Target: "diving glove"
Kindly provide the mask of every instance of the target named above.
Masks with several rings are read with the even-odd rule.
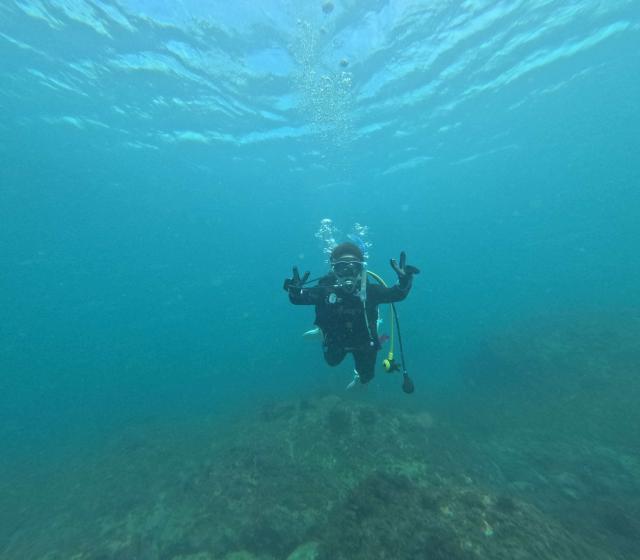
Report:
[[[404,287],[410,285],[413,275],[421,273],[419,269],[415,267],[410,265],[406,265],[406,254],[403,250],[400,255],[399,265],[394,258],[390,260],[390,264],[398,276],[399,284]]]
[[[301,290],[306,282],[310,274],[310,271],[305,272],[302,278],[300,277],[299,272],[297,267],[293,267],[293,271],[292,278],[285,279],[283,286],[284,291],[289,291],[292,289]]]

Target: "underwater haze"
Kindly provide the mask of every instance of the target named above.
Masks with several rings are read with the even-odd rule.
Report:
[[[631,559],[640,557],[640,66],[640,4],[633,0],[371,0],[1,0],[0,5],[0,463],[0,559],[286,560],[355,558],[434,559]],[[326,243],[356,233],[368,243],[369,268],[393,284],[390,260],[406,250],[408,262],[421,270],[406,301],[397,304],[407,365],[417,392],[405,396],[398,374],[387,375],[379,363],[369,390],[351,396],[344,391],[354,372],[349,358],[336,369],[325,365],[319,343],[300,336],[313,325],[313,308],[291,306],[281,284],[295,265],[315,278],[327,271]],[[386,307],[380,332],[390,329]]]

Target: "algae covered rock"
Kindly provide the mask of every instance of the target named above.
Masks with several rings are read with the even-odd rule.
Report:
[[[401,475],[377,472],[370,475],[354,488],[332,513],[320,549],[320,559],[362,559],[381,560],[392,557],[397,559],[460,560],[511,560],[515,558],[526,560],[554,559],[563,560],[603,559],[611,557],[575,539],[559,526],[549,522],[534,508],[505,497],[497,498],[467,484],[460,486],[450,480],[434,487],[410,480]]]
[[[288,556],[286,560],[318,560],[319,550],[318,552],[319,545],[316,541],[312,541],[301,545],[297,548]]]
[[[163,437],[165,460],[159,460],[155,444],[110,459],[109,476],[104,476],[99,460],[94,467],[99,483],[88,496],[69,496],[77,509],[79,501],[95,502],[97,493],[109,498],[109,508],[95,509],[89,524],[79,517],[68,522],[77,531],[51,535],[47,545],[57,551],[50,558],[116,559],[141,558],[152,560],[366,560],[386,559],[403,560],[530,560],[609,560],[608,555],[583,543],[532,506],[504,492],[496,495],[469,477],[467,467],[471,460],[464,442],[425,411],[410,412],[369,401],[327,396],[267,405],[252,415],[227,424],[226,433],[217,426],[201,426],[197,432],[205,437],[179,453],[171,452],[171,440]],[[118,468],[136,471],[135,489],[122,484],[126,478],[114,475]],[[611,523],[622,518],[612,511]],[[127,493],[135,490],[133,503]],[[139,485],[143,472],[147,483]]]

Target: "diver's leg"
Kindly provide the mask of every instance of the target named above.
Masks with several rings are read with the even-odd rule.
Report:
[[[378,350],[373,347],[365,347],[353,351],[356,371],[359,377],[360,383],[365,384],[373,379],[375,371],[375,366]]]
[[[323,346],[323,352],[325,360],[329,366],[336,366],[342,362],[346,354],[346,350],[340,345],[336,344],[332,344],[325,339]]]

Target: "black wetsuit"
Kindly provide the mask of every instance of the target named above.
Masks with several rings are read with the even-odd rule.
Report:
[[[405,277],[392,287],[387,287],[367,282],[366,313],[366,320],[362,302],[358,294],[349,293],[337,285],[339,280],[331,273],[319,279],[318,286],[307,288],[289,288],[289,298],[292,303],[298,305],[315,305],[316,314],[315,323],[323,332],[323,350],[325,359],[329,365],[335,366],[342,362],[348,351],[354,355],[355,367],[363,384],[370,381],[374,375],[377,352],[381,348],[377,331],[378,305],[401,301],[406,297],[411,287],[411,277]]]

